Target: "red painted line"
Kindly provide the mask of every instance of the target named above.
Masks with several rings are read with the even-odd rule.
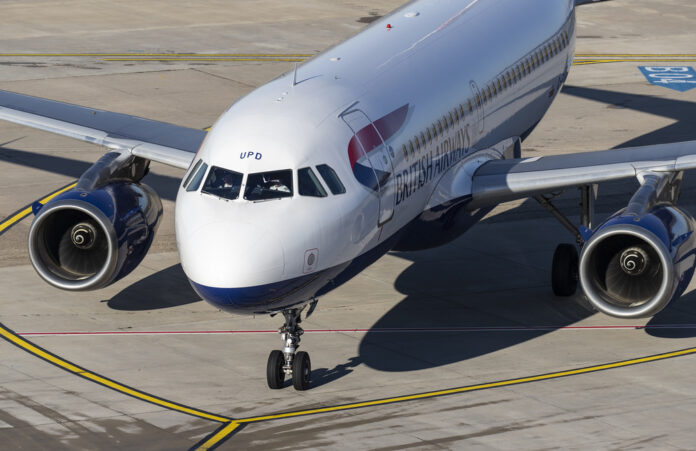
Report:
[[[360,328],[348,329],[307,329],[304,333],[364,333],[368,332],[379,333],[433,332],[437,333],[448,332],[515,332],[588,330],[630,330],[653,329],[696,329],[696,324],[677,324],[673,325],[656,325],[652,326],[640,325],[615,325],[593,326],[564,326],[560,327],[550,326],[527,326],[513,327],[507,326],[473,327],[435,328],[384,328],[364,329]],[[107,331],[57,332],[30,332],[18,333],[19,336],[88,336],[111,335],[208,335],[231,334],[276,334],[277,330],[201,330],[197,331]]]

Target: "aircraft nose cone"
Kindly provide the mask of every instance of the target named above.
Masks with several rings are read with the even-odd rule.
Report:
[[[277,281],[284,274],[284,252],[277,234],[258,225],[245,222],[235,221],[234,223],[226,222],[213,222],[202,226],[180,238],[180,254],[183,269],[189,278],[197,283],[213,287],[225,288],[251,286]]]

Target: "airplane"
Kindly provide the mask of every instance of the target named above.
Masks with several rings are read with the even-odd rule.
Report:
[[[63,290],[97,290],[127,276],[146,256],[162,216],[162,205],[156,192],[143,183],[151,160],[186,170],[176,197],[175,230],[181,265],[196,293],[215,307],[235,314],[283,314],[285,324],[279,329],[284,347],[269,354],[266,377],[269,388],[281,389],[287,376],[298,391],[311,387],[311,363],[308,353],[298,350],[302,333],[301,321],[313,312],[320,297],[346,282],[389,251],[412,251],[444,245],[462,235],[500,202],[533,197],[570,231],[576,242],[559,244],[553,255],[551,277],[553,292],[559,296],[573,296],[579,285],[594,309],[619,318],[651,317],[683,293],[694,273],[696,247],[693,216],[676,206],[684,171],[696,168],[696,141],[523,159],[522,144],[539,123],[562,88],[573,61],[576,36],[575,7],[591,0],[416,0],[373,22],[369,27],[236,101],[223,113],[208,132],[0,90],[0,119],[90,142],[109,151],[82,175],[75,188],[44,205],[36,203],[28,241],[31,262],[42,279]],[[598,183],[635,177],[641,184],[626,206],[598,225],[593,222]],[[575,224],[552,204],[560,191],[577,188],[580,192],[580,222]]]

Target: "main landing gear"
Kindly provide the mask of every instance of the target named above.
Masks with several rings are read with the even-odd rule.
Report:
[[[285,310],[282,312],[285,319],[285,323],[279,330],[280,335],[285,344],[282,352],[278,350],[274,350],[270,353],[267,364],[267,380],[268,386],[272,389],[279,389],[283,387],[286,374],[292,377],[293,385],[296,390],[304,390],[308,389],[311,381],[311,361],[308,353],[302,351],[296,352],[300,342],[300,338],[304,331],[299,325],[304,307]],[[314,309],[312,305],[310,312]]]
[[[551,276],[553,294],[560,297],[570,297],[576,292],[579,278],[578,269],[578,248],[582,248],[584,241],[582,234],[578,228],[562,213],[553,205],[552,200],[562,193],[547,196],[539,195],[534,198],[546,209],[566,228],[576,237],[576,244],[561,243],[556,248],[553,256]],[[597,185],[587,185],[579,187],[581,198],[580,206],[581,210],[580,224],[587,229],[592,229],[594,212],[594,202],[597,196]]]
[[[553,258],[552,265],[552,289],[555,296],[566,297],[573,295],[577,289],[578,281],[578,253],[575,245],[565,243],[561,243],[556,247]]]

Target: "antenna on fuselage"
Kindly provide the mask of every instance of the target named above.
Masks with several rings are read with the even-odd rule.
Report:
[[[293,82],[292,86],[294,87],[297,83],[297,73],[298,63],[296,62],[295,64],[293,78]]]

